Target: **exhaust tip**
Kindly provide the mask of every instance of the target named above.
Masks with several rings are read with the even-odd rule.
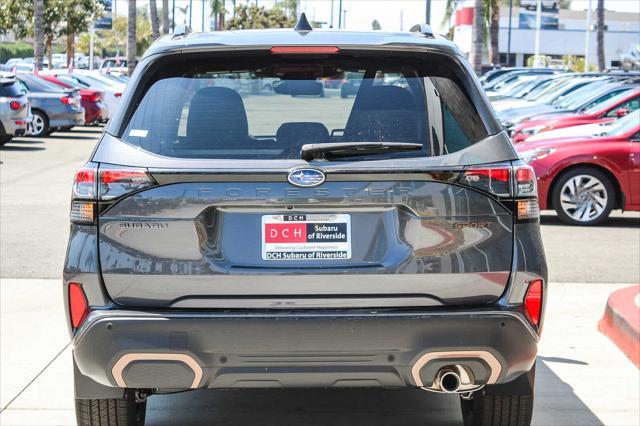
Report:
[[[445,392],[450,393],[456,392],[460,387],[461,383],[461,379],[459,375],[455,372],[450,370],[445,372],[440,375],[440,381],[439,379],[441,389]]]

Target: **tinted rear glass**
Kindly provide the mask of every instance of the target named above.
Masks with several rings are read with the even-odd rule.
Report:
[[[333,57],[288,57],[262,54],[252,58],[220,61],[201,59],[161,68],[146,85],[144,91],[120,136],[124,141],[160,155],[184,158],[239,159],[298,159],[303,144],[350,142],[405,142],[423,144],[422,151],[387,154],[376,158],[443,155],[463,149],[488,136],[486,128],[456,73],[444,63],[434,64],[414,58],[357,59],[340,55]]]
[[[18,97],[23,96],[19,84],[16,82],[12,82],[10,83],[0,83],[0,97]]]

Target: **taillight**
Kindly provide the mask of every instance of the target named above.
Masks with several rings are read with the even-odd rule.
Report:
[[[543,280],[535,280],[530,282],[527,292],[524,299],[524,307],[527,316],[533,325],[538,326],[540,325],[542,311],[543,293]]]
[[[9,104],[11,110],[18,110],[22,108],[22,104],[18,101],[14,100],[11,100]]]
[[[120,98],[122,95],[122,93],[118,92],[119,93],[114,93],[114,95],[116,98]]]
[[[66,96],[67,97],[63,97],[59,98],[60,100],[63,104],[72,105],[76,103],[76,99],[74,97]]]
[[[99,93],[95,93],[97,94],[93,94],[89,99],[91,103],[92,102],[94,103],[100,101],[102,99],[102,95]]]
[[[513,206],[514,213],[519,221],[539,220],[539,211],[535,170],[530,166],[521,163],[511,166],[506,165],[486,166],[473,166],[465,170],[458,179],[458,183],[489,193]]]
[[[71,282],[68,287],[68,293],[69,309],[71,324],[74,330],[80,327],[80,326],[90,311],[87,300],[81,285],[80,283]]]
[[[98,201],[108,201],[156,184],[144,169],[128,167],[99,167],[90,163],[77,171],[73,182],[71,211],[70,216],[71,222],[81,224],[93,224],[98,213]]]
[[[101,200],[110,200],[121,196],[128,193],[134,192],[153,185],[154,181],[144,169],[132,168],[126,168],[116,168],[100,169],[99,190],[99,196]]]

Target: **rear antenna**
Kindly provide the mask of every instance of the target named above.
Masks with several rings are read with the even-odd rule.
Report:
[[[313,29],[306,17],[306,16],[305,12],[301,13],[300,17],[294,28],[295,31],[302,32],[312,31]]]

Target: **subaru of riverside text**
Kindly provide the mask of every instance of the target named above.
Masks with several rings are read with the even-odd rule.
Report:
[[[183,27],[155,42],[139,61],[116,112],[87,163],[76,172],[72,191],[70,236],[64,269],[64,293],[73,348],[76,412],[79,425],[142,425],[148,397],[193,389],[276,388],[410,388],[458,395],[465,425],[529,425],[532,418],[536,356],[546,300],[547,270],[540,233],[536,178],[532,168],[521,161],[492,110],[468,62],[456,46],[421,24],[404,33],[327,31],[312,30],[303,14],[294,29],[191,33]],[[339,84],[349,84],[350,96],[344,96]]]

